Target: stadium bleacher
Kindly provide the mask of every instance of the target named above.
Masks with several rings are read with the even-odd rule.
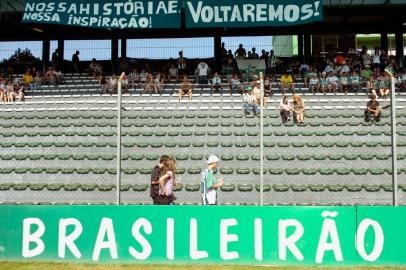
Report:
[[[26,103],[5,103],[0,106],[0,151],[1,167],[0,202],[4,204],[14,203],[25,204],[114,204],[116,194],[116,155],[117,95],[100,95],[96,81],[84,74],[65,74],[65,84],[55,87],[43,86],[40,90],[27,92]],[[303,85],[299,85],[307,108],[305,124],[301,126],[290,124],[283,127],[277,109],[281,96],[275,84],[274,93],[264,113],[265,178],[264,195],[265,203],[271,205],[315,205],[390,204],[392,200],[391,165],[390,112],[385,110],[380,123],[363,123],[363,115],[368,99],[365,93],[333,94],[308,94]],[[240,94],[211,94],[208,88],[194,90],[193,102],[177,100],[177,84],[169,84],[162,95],[143,94],[141,88],[123,96],[122,142],[122,203],[127,204],[151,204],[148,184],[151,170],[162,153],[176,156],[180,183],[175,190],[178,204],[196,204],[200,202],[199,181],[205,158],[210,154],[219,155],[221,162],[217,174],[221,174],[226,183],[219,197],[220,204],[255,205],[259,200],[259,119],[252,116],[245,117],[242,110],[242,102]],[[406,95],[397,93],[399,191],[401,204],[406,204],[406,184],[404,176],[406,172],[406,120]],[[389,104],[389,100],[380,102],[384,105]]]

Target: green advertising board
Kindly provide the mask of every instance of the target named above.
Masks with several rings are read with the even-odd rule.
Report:
[[[188,0],[185,5],[186,23],[186,27],[190,28],[233,27],[247,27],[270,26],[289,26],[309,23],[323,20],[323,14],[322,1],[316,0],[255,0],[247,1],[241,0],[237,1],[219,0]]]
[[[403,246],[406,241],[406,208],[342,207],[255,207],[153,206],[0,206],[0,260],[23,260],[111,263],[137,263],[240,264],[265,265],[333,265],[338,266],[361,265],[406,265],[406,250]]]
[[[27,23],[41,23],[58,24],[72,26],[103,28],[138,29],[155,28],[180,28],[181,22],[180,12],[182,3],[178,0],[155,1],[151,0],[117,0],[113,1],[103,0],[64,0],[60,1],[30,0],[26,0],[22,22]]]

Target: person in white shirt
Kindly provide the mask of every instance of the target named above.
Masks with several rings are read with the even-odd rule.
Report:
[[[379,73],[380,69],[380,62],[381,64],[380,57],[380,50],[377,48],[376,48],[373,55],[372,56],[372,67],[375,74]]]
[[[325,66],[324,73],[325,71],[328,75],[330,72],[334,72],[334,64],[331,62],[330,61],[326,67]]]
[[[112,74],[111,78],[109,80],[109,85],[110,89],[114,95],[115,92],[116,94],[117,92],[117,79],[115,74]]]
[[[175,65],[172,64],[168,71],[169,79],[170,81],[175,80],[179,80],[179,74],[178,70],[175,66]]]
[[[327,90],[331,93],[335,93],[338,87],[339,81],[339,80],[336,75],[332,72],[330,72],[329,75],[326,80],[327,84]]]
[[[218,73],[216,72],[215,72],[213,77],[211,81],[211,89],[216,91],[220,91],[221,89],[221,78],[220,78]]]
[[[347,92],[349,89],[349,79],[348,74],[349,73],[345,72],[340,76],[339,83],[339,88],[340,92],[347,93]]]
[[[139,86],[140,78],[136,68],[134,68],[132,72],[129,75],[129,83],[131,84],[131,88],[135,89],[135,88]]]
[[[252,86],[247,86],[247,87],[244,94],[243,95],[244,111],[245,115],[249,115],[252,110],[254,114],[256,117],[259,113],[259,107],[258,107],[256,98],[252,95]]]
[[[200,62],[197,67],[196,70],[196,71],[198,78],[198,84],[203,85],[203,84],[207,84],[207,78],[209,69],[208,65],[204,62]]]
[[[291,119],[291,115],[292,107],[289,101],[288,96],[284,96],[280,103],[279,108],[280,114],[282,121],[283,124],[286,124]]]
[[[313,73],[312,76],[309,81],[309,91],[312,91],[313,94],[319,92],[320,90],[320,80],[318,78],[316,73]]]
[[[242,84],[237,74],[234,74],[232,79],[231,80],[231,94],[235,92],[242,93]]]

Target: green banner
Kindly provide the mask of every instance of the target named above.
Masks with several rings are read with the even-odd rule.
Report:
[[[253,207],[153,206],[0,206],[0,260],[23,260],[113,263],[177,263],[277,265],[334,265],[339,266],[362,265],[406,265],[406,252],[404,246],[406,242],[406,208],[342,207]]]
[[[190,0],[186,2],[186,24],[187,28],[236,27],[275,26],[289,26],[314,22],[323,20],[323,14],[322,1],[316,0],[255,0],[247,1],[241,0],[237,1],[219,0]]]
[[[163,1],[147,0],[116,0],[112,1],[106,0],[65,0],[59,1],[37,0],[26,0],[22,22],[58,24],[72,26],[103,28],[138,29],[155,28],[180,28],[181,20],[180,14],[181,4],[178,0],[167,0]]]

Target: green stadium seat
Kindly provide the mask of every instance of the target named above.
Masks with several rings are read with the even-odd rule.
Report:
[[[14,170],[14,168],[0,168],[0,174],[11,174]]]
[[[325,191],[326,187],[325,185],[315,184],[309,184],[308,187],[312,192],[321,192]]]
[[[173,186],[173,191],[178,192],[182,190],[183,188],[183,184],[181,183],[177,183],[177,184]]]
[[[377,160],[387,160],[391,158],[391,155],[387,154],[377,154],[375,155],[374,155]]]
[[[138,169],[132,168],[133,169],[128,168],[126,169],[122,169],[123,173],[126,174],[130,174],[132,175],[137,173]],[[93,168],[93,173],[95,173],[95,172]]]
[[[300,148],[305,146],[306,144],[303,142],[295,141],[297,142],[292,142],[292,146],[296,148]]]
[[[76,191],[80,188],[80,184],[76,183],[71,183],[73,184],[65,184],[63,188],[66,191]]]
[[[289,161],[295,160],[295,156],[293,155],[283,155],[281,156],[282,160]]]
[[[260,142],[254,141],[252,141],[248,143],[249,147],[260,147]]]
[[[185,118],[189,119],[193,119],[196,118],[196,115],[192,114],[187,114],[186,113]]]
[[[146,156],[145,154],[145,159],[147,160],[154,161],[158,160],[160,156],[159,154],[147,154]]]
[[[161,142],[152,142],[151,144],[150,142],[150,147],[155,148],[159,148],[163,147],[164,144]]]
[[[170,127],[181,127],[182,125],[183,124],[179,122],[179,123],[174,122],[174,123],[169,124],[172,126]]]
[[[325,160],[326,160],[328,156],[326,155],[313,155],[313,159],[318,161]]]
[[[182,131],[181,134],[181,136],[188,137],[193,135],[193,132],[191,131]]]
[[[75,172],[75,168],[61,168],[60,171],[62,174],[73,174]],[[101,172],[104,173],[104,172],[105,171]]]
[[[225,121],[226,122],[221,122],[221,126],[224,127],[231,127],[232,125],[232,123],[231,122]]]
[[[264,147],[275,147],[276,144],[273,142],[271,142],[267,141],[269,142],[264,142]]]
[[[319,147],[320,143],[316,142],[306,142],[306,146],[309,147],[313,148],[318,147]]]
[[[195,136],[205,136],[206,134],[206,132],[204,131],[196,131],[192,134]],[[212,135],[207,134],[210,136]]]
[[[285,136],[286,134],[286,132],[280,131],[277,131],[273,132],[273,135],[276,136]]]
[[[259,132],[255,131],[249,131],[248,130],[247,135],[252,137],[256,136],[254,137],[259,136]]]
[[[306,168],[301,170],[303,174],[308,175],[314,175],[319,171],[316,169],[310,168]]]
[[[313,136],[314,133],[309,131],[302,131],[301,134],[303,136],[307,136],[305,137],[312,136]]]
[[[358,147],[358,148],[363,146],[365,144],[362,142],[352,142],[349,144],[353,147]]]
[[[246,134],[246,132],[242,131],[236,131],[232,134],[234,134],[234,136],[245,136]]]
[[[291,185],[290,187],[292,191],[297,192],[303,192],[307,190],[307,186],[305,185]]]
[[[322,175],[330,175],[334,174],[334,169],[326,168],[322,168],[318,169],[318,172]]]
[[[300,174],[301,170],[297,168],[287,168],[286,170],[285,168],[285,173],[289,175],[296,175]]]
[[[322,147],[326,147],[330,148],[335,146],[335,143],[333,142],[322,142],[321,145]]]
[[[180,147],[190,147],[191,145],[191,143],[189,142],[179,142],[178,145]]]
[[[246,147],[247,147],[247,142],[240,142],[236,141],[234,144],[234,146],[239,148]]]
[[[76,171],[77,174],[88,174],[93,171],[92,170],[91,168],[77,168]],[[48,168],[46,172],[48,173],[48,169],[49,170]]]
[[[281,158],[280,155],[269,155],[269,154],[265,156],[266,159],[271,161],[275,161],[280,159]]]
[[[398,187],[404,192],[406,192],[406,184],[399,184]]]
[[[202,160],[204,157],[204,155],[200,154],[192,154],[190,157],[191,160]]]
[[[200,191],[200,184],[197,183],[193,184],[189,183],[185,185],[185,190],[191,192],[195,192]]]
[[[154,133],[152,132],[143,131],[145,132],[141,132],[141,135],[145,137],[150,137],[154,135]]]
[[[358,159],[358,155],[352,154],[348,154],[344,156],[345,160],[357,160]]]
[[[197,147],[200,148],[205,146],[205,143],[203,142],[193,142],[192,145],[193,147]]]
[[[65,184],[61,184],[57,183],[58,184],[48,184],[47,186],[47,190],[50,191],[58,191],[65,186],[63,185]]]
[[[379,185],[364,185],[364,187],[365,191],[370,192],[379,192],[381,188]]]
[[[45,183],[34,183],[29,185],[30,190],[35,191],[40,191],[44,190],[45,187],[46,189],[47,184]]]
[[[187,170],[188,174],[200,174],[202,170],[200,169],[202,168],[190,168],[188,169]]]
[[[149,184],[134,184],[133,186],[133,190],[138,192],[142,192],[146,191],[149,187]]]
[[[24,167],[19,167],[21,168],[16,168],[14,169],[14,173],[19,174],[24,174],[28,172],[30,172],[30,168]]]
[[[351,169],[345,168],[337,168],[339,169],[335,169],[335,172],[339,175],[347,175],[351,173]]]
[[[83,191],[88,191],[86,192],[93,191],[97,188],[97,184],[82,184],[81,183],[80,188]]]
[[[209,122],[208,125],[210,127],[218,127],[219,125],[219,123],[217,122]]]
[[[234,169],[233,168],[223,167],[224,168],[220,168],[220,173],[225,175],[229,175],[234,173]]]
[[[175,142],[166,142],[165,141],[164,146],[169,148],[173,148],[177,146],[177,143]]]
[[[251,158],[251,160],[255,161],[259,161],[260,159],[260,155],[254,154],[250,156]]]
[[[167,135],[167,133],[162,131],[157,131],[153,134],[157,137],[163,137]]]
[[[179,136],[180,133],[177,131],[170,131],[166,134],[169,136],[174,137]]]
[[[264,192],[268,192],[272,190],[272,186],[269,184],[264,184],[263,186],[263,190]],[[261,188],[260,184],[256,184],[255,187],[256,191],[258,191],[259,192]]]
[[[333,155],[327,155],[328,159],[336,161],[339,160],[340,160],[344,157],[341,155],[337,155],[331,154]]]
[[[250,174],[251,170],[248,168],[237,168],[236,171],[237,174]]]
[[[347,191],[352,192],[360,192],[362,190],[362,186],[360,185],[345,185],[345,189],[346,187]]]
[[[288,142],[279,142],[276,144],[280,147],[285,148],[290,147],[291,144]]]
[[[351,172],[356,175],[366,175],[368,173],[368,169],[366,168],[355,168],[351,169]]]
[[[176,170],[176,174],[184,174],[186,171],[186,169],[182,168],[177,168]]]
[[[253,191],[253,185],[251,184],[238,184],[237,189],[239,190],[237,191],[244,192],[249,192]]]
[[[279,168],[271,168],[270,170],[269,168],[269,173],[275,175],[279,175],[283,174],[284,170],[283,172],[283,169]]]
[[[215,141],[217,142],[207,142],[206,145],[208,147],[218,147],[219,146],[219,142]]]
[[[234,159],[234,156],[230,154],[222,154],[224,155],[220,155],[222,156],[220,157],[222,161],[230,161]]]
[[[185,154],[179,154],[175,156],[175,159],[180,161],[187,160],[189,159],[189,155]]]
[[[273,189],[277,192],[285,192],[289,191],[289,187],[290,188],[288,185],[284,184],[276,184],[272,185]]]
[[[232,132],[230,131],[221,131],[221,136],[231,136],[232,134]]]
[[[374,157],[374,155],[368,154],[360,154],[359,156],[361,160],[372,160]]]
[[[334,144],[338,147],[343,148],[348,147],[352,144],[349,142],[337,142]]]
[[[9,183],[1,183],[0,186],[0,191],[5,191],[10,190],[13,186],[15,184]]]
[[[249,160],[249,155],[243,154],[237,154],[235,158],[239,161],[245,161]]]
[[[313,133],[317,136],[325,136],[329,133],[326,131],[317,131]]]
[[[330,131],[327,133],[331,136],[337,136],[341,135],[342,132],[340,131]]]
[[[234,184],[224,184],[224,185],[220,187],[221,191],[226,192],[231,192],[235,191],[236,188]]]
[[[369,171],[368,172],[373,175],[382,175],[386,172],[385,171],[384,169],[375,168],[371,168],[367,170]]]
[[[208,118],[208,115],[206,114],[199,114],[198,113],[197,118],[202,119]]]
[[[393,185],[391,184],[381,184],[380,187],[386,192],[393,192]]]
[[[327,185],[326,185],[328,190],[331,192],[340,192],[344,190],[344,186],[342,185],[333,184],[329,184]]]

